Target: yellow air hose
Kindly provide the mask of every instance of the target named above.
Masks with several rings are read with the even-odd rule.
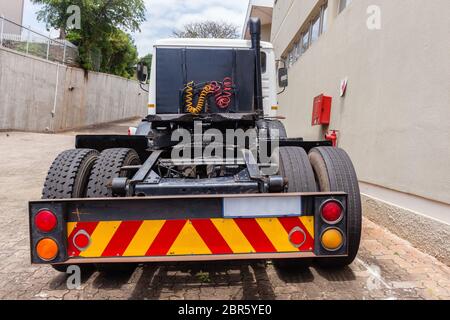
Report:
[[[194,91],[194,82],[192,81],[188,83],[185,89],[185,101],[187,110],[191,113],[190,109],[191,110],[194,110],[193,102],[194,94],[193,89]]]
[[[201,113],[206,103],[206,102],[208,95],[212,93],[212,88],[210,84],[205,85],[200,94],[198,99],[197,106],[194,107],[193,99],[194,95],[194,82],[189,82],[186,87],[185,92],[185,100],[187,111],[192,114],[197,115]]]

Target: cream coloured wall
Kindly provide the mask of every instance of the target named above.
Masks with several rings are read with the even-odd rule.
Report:
[[[333,96],[332,122],[330,128],[340,130],[339,145],[348,151],[354,162],[361,181],[391,189],[450,204],[450,61],[449,57],[450,47],[450,1],[446,0],[362,0],[354,1],[341,14],[337,15],[337,0],[329,0],[328,29],[289,70],[290,84],[285,93],[279,96],[280,114],[288,118],[285,122],[290,136],[303,136],[308,139],[322,139],[325,130],[319,127],[311,127],[312,102],[314,97],[322,93]],[[307,18],[320,1],[314,0],[278,0],[274,8],[272,39],[278,58],[287,51],[293,39]],[[381,30],[370,31],[366,25],[368,15],[366,11],[369,5],[378,5],[381,9]],[[348,91],[344,98],[339,97],[340,82],[345,76],[349,79]]]
[[[270,42],[271,34],[271,25],[269,24],[265,25],[262,25],[261,30],[261,40],[266,42]]]
[[[24,0],[0,0],[0,16],[4,15],[3,16],[8,19],[20,25],[21,25],[23,20],[23,16]],[[9,23],[5,23],[3,32],[5,33],[20,34],[21,30],[20,27],[13,25]]]

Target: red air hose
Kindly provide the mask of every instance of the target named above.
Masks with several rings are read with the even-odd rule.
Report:
[[[223,109],[227,109],[230,105],[232,100],[233,90],[233,82],[231,78],[228,77],[223,80],[222,86],[220,83],[216,82],[212,82],[211,85],[213,93],[215,97],[215,101],[218,108]]]

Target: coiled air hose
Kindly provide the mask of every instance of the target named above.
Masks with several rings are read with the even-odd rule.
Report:
[[[194,82],[192,81],[186,85],[185,92],[185,102],[187,110],[191,113],[192,110],[194,110],[194,104],[193,106],[194,100],[193,102],[194,96]]]
[[[216,96],[216,102],[219,108],[224,109],[228,108],[230,105],[232,99],[233,83],[232,79],[228,77],[223,80],[223,86],[222,95],[217,98]]]
[[[206,103],[208,95],[212,93],[211,86],[210,84],[205,85],[200,93],[197,104],[198,105],[194,106],[194,85],[195,85],[193,81],[192,81],[187,84],[187,85],[185,89],[185,102],[187,111],[191,114],[197,115],[201,113]]]
[[[198,101],[196,106],[194,106],[195,84],[193,81],[189,82],[184,90],[185,94],[185,103],[187,112],[191,114],[197,115],[201,113],[205,106],[209,95],[214,94],[216,106],[221,109],[225,109],[229,108],[232,100],[233,90],[233,83],[232,78],[228,77],[223,80],[223,83],[215,81],[206,84],[202,89],[199,95]]]

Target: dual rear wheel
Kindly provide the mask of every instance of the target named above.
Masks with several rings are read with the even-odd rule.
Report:
[[[348,222],[348,237],[346,240],[348,247],[348,257],[341,257],[321,258],[314,261],[319,265],[323,267],[340,268],[351,264],[356,258],[360,243],[361,234],[362,214],[360,192],[356,173],[353,165],[347,153],[343,149],[328,147],[319,147],[311,150],[308,156],[303,148],[293,147],[282,147],[280,150],[280,175],[284,176],[288,181],[288,187],[287,192],[344,192],[348,194],[347,216]],[[303,260],[283,260],[276,262],[280,267],[307,266],[313,262],[312,258]]]
[[[66,151],[60,154],[53,163],[48,173],[44,186],[42,197],[44,199],[96,198],[112,197],[110,186],[112,179],[118,177],[126,177],[128,173],[120,171],[123,166],[138,165],[141,163],[139,157],[135,151],[131,149],[110,149],[106,150],[101,153],[97,151],[88,149],[75,149]],[[121,264],[116,264],[107,265],[99,264],[94,266],[100,271],[112,271],[129,269],[133,266]],[[53,265],[54,269],[61,272],[66,272],[67,266],[63,265]],[[82,265],[83,269],[89,269],[93,267],[92,265]]]

